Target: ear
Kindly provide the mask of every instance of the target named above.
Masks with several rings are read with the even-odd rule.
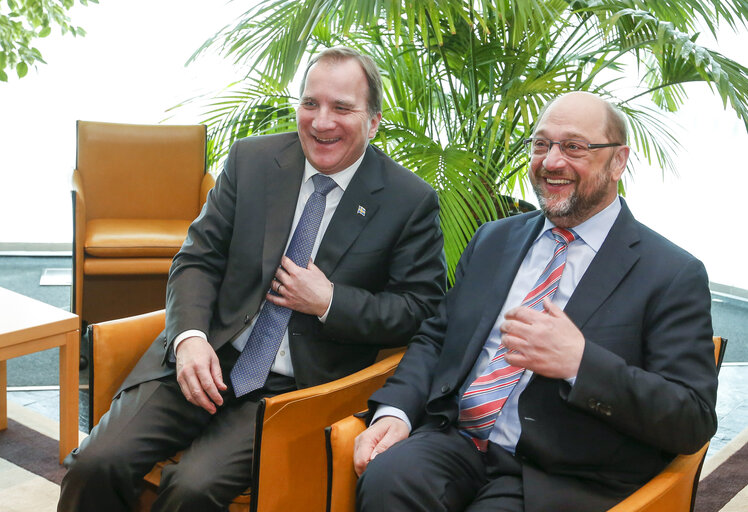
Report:
[[[378,129],[379,124],[381,120],[382,116],[381,112],[379,112],[370,118],[370,125],[368,134],[368,138],[371,139],[375,136]]]
[[[611,176],[614,181],[618,182],[621,178],[622,175],[625,170],[630,151],[630,146],[622,146],[617,148],[610,165]]]

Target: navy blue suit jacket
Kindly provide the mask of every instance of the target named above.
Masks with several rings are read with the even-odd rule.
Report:
[[[584,335],[586,343],[574,389],[563,380],[534,375],[518,402],[522,432],[515,453],[522,463],[526,511],[606,510],[660,471],[676,453],[696,452],[715,432],[716,371],[714,363],[708,282],[704,267],[700,261],[635,220],[622,199],[622,211],[564,310]],[[538,211],[482,225],[463,254],[457,272],[456,285],[449,291],[436,316],[424,322],[393,377],[371,397],[370,410],[383,403],[404,410],[416,429],[443,429],[457,421],[457,394],[471,370],[505,300],[518,268],[545,221]]]

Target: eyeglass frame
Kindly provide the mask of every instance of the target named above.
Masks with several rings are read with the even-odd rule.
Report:
[[[582,158],[588,153],[576,157],[568,154],[566,152],[563,148],[562,143],[569,142],[576,142],[583,146],[588,150],[599,149],[604,148],[625,146],[621,143],[591,143],[578,139],[566,139],[555,141],[546,137],[531,137],[522,140],[531,157],[538,156],[547,156],[551,151],[554,144],[558,145],[562,155],[575,159]],[[548,150],[545,155],[539,154],[535,154],[530,150],[531,144],[535,140],[545,140],[549,142]]]

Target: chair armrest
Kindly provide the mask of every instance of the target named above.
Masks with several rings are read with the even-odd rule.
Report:
[[[402,356],[402,352],[390,356],[356,373],[329,383],[275,396],[262,401],[257,421],[252,488],[258,511],[293,510],[323,510],[326,502],[326,472],[325,427],[364,408],[370,395],[379,388],[394,371]]]
[[[201,209],[207,199],[208,192],[215,186],[215,179],[210,173],[206,172],[202,179],[200,190],[200,207]]]
[[[364,420],[356,416],[349,416],[335,423],[325,429],[328,461],[327,512],[355,512],[355,491],[358,478],[353,467],[353,455],[355,438],[366,429]]]
[[[84,244],[86,232],[86,206],[81,173],[77,169],[73,171],[71,186],[73,217],[73,285],[71,288],[71,302],[72,312],[80,316],[82,312],[83,261],[84,259]]]
[[[692,500],[695,494],[697,481],[709,442],[697,452],[689,455],[679,455],[661,472],[651,480],[620,503],[608,511],[610,512],[679,512],[691,510]]]
[[[165,311],[161,310],[151,313],[90,325],[91,361],[90,391],[91,395],[90,426],[97,424],[103,414],[107,412],[114,394],[140,358],[165,326]]]

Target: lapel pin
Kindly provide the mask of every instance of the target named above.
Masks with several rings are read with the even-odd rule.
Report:
[[[356,213],[359,215],[364,216],[365,218],[366,210],[363,206],[359,205]]]

